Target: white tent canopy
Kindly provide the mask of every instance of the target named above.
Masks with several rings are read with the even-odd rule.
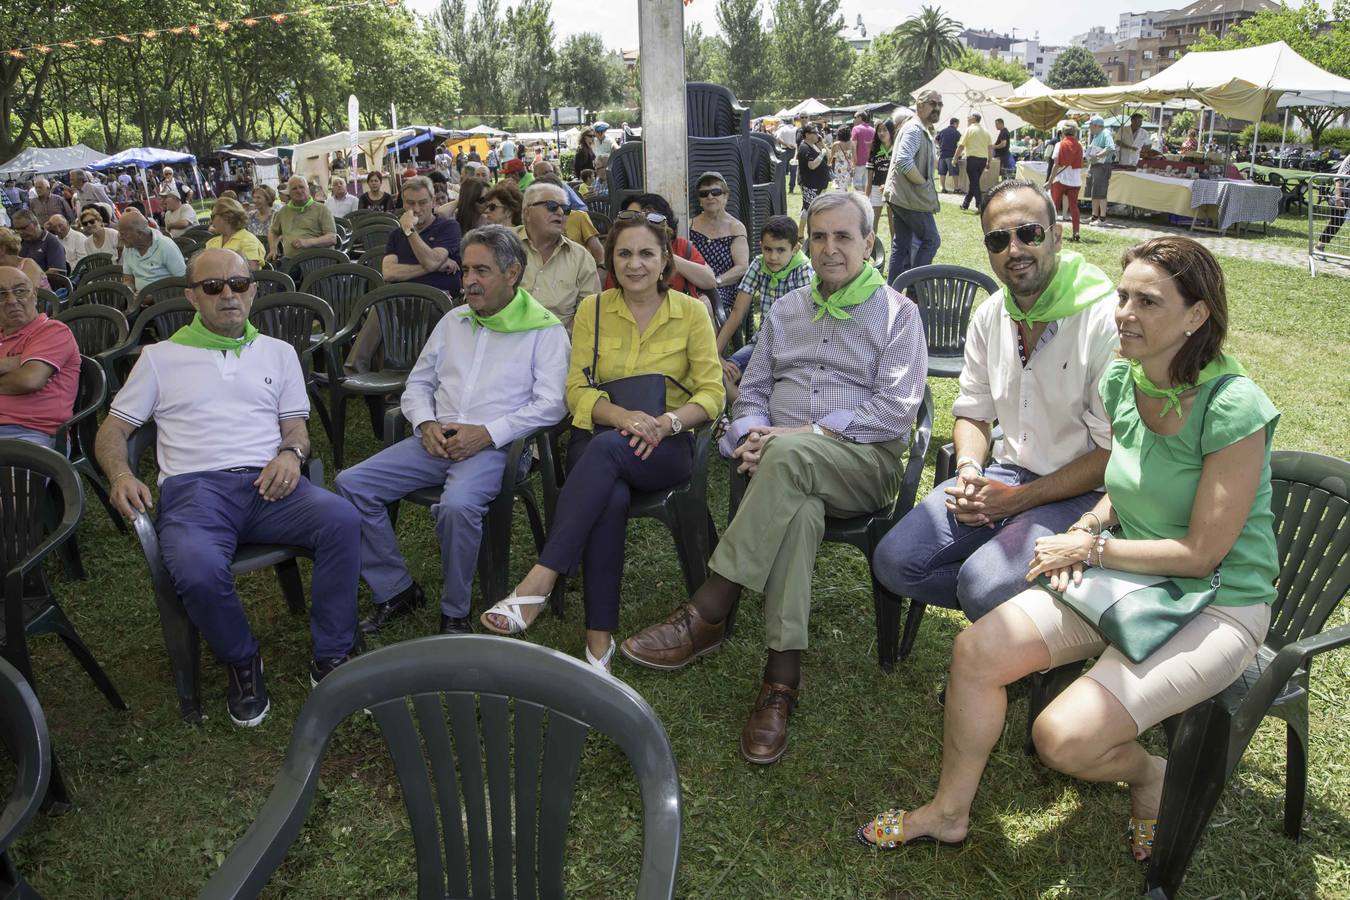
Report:
[[[825,115],[832,107],[815,98],[808,98],[784,111],[786,118],[791,117]]]
[[[317,178],[322,183],[326,184],[330,176],[328,156],[334,153],[347,151],[350,145],[350,132],[342,131],[318,139],[291,147],[292,155],[291,169],[293,173]],[[365,155],[368,168],[378,168],[388,148],[400,139],[415,134],[414,129],[360,131],[356,133],[356,144],[359,152]]]
[[[1003,118],[1007,129],[1014,130],[1027,124],[1022,118],[995,102],[992,98],[1009,96],[1015,92],[1009,83],[948,68],[944,70],[928,83],[915,90],[915,97],[927,90],[936,90],[943,96],[944,105],[940,121],[944,123],[951,118],[957,118],[963,128],[969,114],[976,113],[981,115],[986,129],[992,128],[994,118]]]
[[[505,137],[508,133],[499,129],[495,129],[485,124],[481,124],[467,130],[468,134],[501,137]]]
[[[64,173],[74,169],[81,169],[106,157],[106,153],[101,153],[81,143],[69,147],[47,148],[30,147],[0,165],[0,178],[18,178],[38,174]]]
[[[1013,96],[1020,97],[1031,97],[1042,96],[1051,92],[1051,88],[1033,76],[1025,82],[1014,89]]]

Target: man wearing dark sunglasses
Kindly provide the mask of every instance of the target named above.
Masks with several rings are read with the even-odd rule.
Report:
[[[270,709],[258,643],[250,629],[229,569],[239,543],[290,544],[312,549],[314,558],[310,621],[313,646],[310,680],[314,685],[357,649],[356,587],[360,560],[360,517],[350,503],[312,483],[300,471],[311,453],[306,424],[309,408],[304,376],[291,344],[259,334],[248,318],[257,291],[242,256],[224,249],[206,249],[193,258],[188,297],[196,311],[193,321],[168,339],[145,347],[98,433],[96,455],[110,478],[112,504],[131,520],[153,508],[152,494],[128,463],[127,441],[134,430],[152,421],[156,424],[160,493],[156,527],[164,560],[189,616],[228,673],[227,710],[237,726],[259,725]]]
[[[524,194],[523,224],[515,229],[528,256],[522,287],[560,320],[569,331],[576,308],[581,298],[600,291],[600,280],[595,259],[585,247],[565,236],[568,208],[567,195],[560,187],[542,181],[529,185]]]
[[[939,485],[884,537],[872,560],[874,575],[892,591],[924,603],[962,610],[974,621],[1027,587],[1026,575],[1037,538],[1066,530],[1099,500],[1112,432],[1096,386],[1118,347],[1113,284],[1100,269],[1061,247],[1062,231],[1047,193],[1029,181],[1012,179],[998,184],[987,193],[981,216],[990,265],[1003,287],[975,311],[968,329],[959,395],[953,406],[956,477]],[[1004,433],[997,447],[990,436],[996,421]]]

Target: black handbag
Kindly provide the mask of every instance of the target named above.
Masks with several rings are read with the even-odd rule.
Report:
[[[594,297],[596,308],[592,366],[582,369],[589,387],[606,393],[611,403],[629,410],[640,411],[656,417],[666,413],[666,381],[671,382],[689,397],[694,393],[675,379],[662,373],[639,374],[599,383],[595,379],[598,368],[600,297],[597,293]],[[598,432],[613,427],[594,424],[593,429]]]

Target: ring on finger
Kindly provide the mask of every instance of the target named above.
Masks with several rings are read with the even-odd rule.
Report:
[[[291,483],[289,479],[283,479],[282,484],[284,485],[288,485]]]

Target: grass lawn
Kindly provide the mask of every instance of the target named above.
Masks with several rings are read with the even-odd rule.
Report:
[[[912,656],[887,677],[877,670],[868,567],[858,553],[831,545],[820,553],[814,580],[815,610],[803,695],[784,760],[770,768],[747,765],[738,755],[737,736],[758,687],[763,654],[761,605],[748,597],[736,637],[722,652],[682,672],[662,675],[617,661],[616,673],[646,697],[667,726],[681,770],[685,807],[680,896],[716,898],[1125,897],[1137,894],[1143,879],[1122,838],[1129,801],[1121,786],[1073,782],[1021,754],[1027,693],[1014,687],[1004,737],[990,761],[973,813],[971,840],[958,852],[923,849],[880,855],[856,845],[853,828],[882,807],[915,805],[931,796],[938,773],[943,718],[935,699],[962,616],[930,610]],[[266,657],[274,710],[261,729],[235,729],[224,712],[224,673],[208,664],[203,684],[208,720],[195,729],[180,722],[160,630],[140,550],[92,505],[79,532],[90,579],[56,586],[65,607],[133,708],[127,713],[110,710],[58,641],[42,638],[36,645],[37,686],[77,805],[65,818],[38,817],[15,848],[15,861],[45,897],[184,897],[194,895],[253,819],[271,787],[308,685],[309,631],[288,613],[270,573],[245,576],[239,583]],[[1186,881],[1186,897],[1350,897],[1350,654],[1320,659],[1314,670],[1306,840],[1296,846],[1282,837],[1284,732],[1279,724],[1264,724],[1223,798]],[[1231,306],[1231,347],[1282,411],[1276,446],[1346,455],[1350,311],[1343,281],[1280,266],[1225,259]],[[308,826],[271,884],[270,896],[294,898],[411,897],[415,890],[412,843],[393,772],[374,724],[347,722],[334,736]],[[568,890],[578,897],[630,897],[640,858],[640,807],[625,764],[614,745],[593,737],[584,758],[569,845]],[[630,527],[621,637],[663,616],[684,594],[669,536],[645,521]],[[439,558],[427,510],[404,506],[398,533],[415,575],[432,596],[439,592]],[[938,219],[944,242],[936,261],[988,269],[976,217],[945,205]],[[566,621],[543,617],[528,638],[575,655],[582,651],[580,597],[572,588]],[[1126,242],[1086,227],[1081,252],[1115,276]],[[934,449],[949,440],[954,383],[937,381]],[[379,636],[382,645],[430,632],[438,622],[433,608]],[[360,459],[377,449],[358,406],[350,426],[351,458]],[[720,528],[726,520],[726,478],[715,468],[710,501]],[[513,567],[520,575],[530,561],[524,516],[517,521]],[[331,469],[331,456],[315,423],[314,442]]]

